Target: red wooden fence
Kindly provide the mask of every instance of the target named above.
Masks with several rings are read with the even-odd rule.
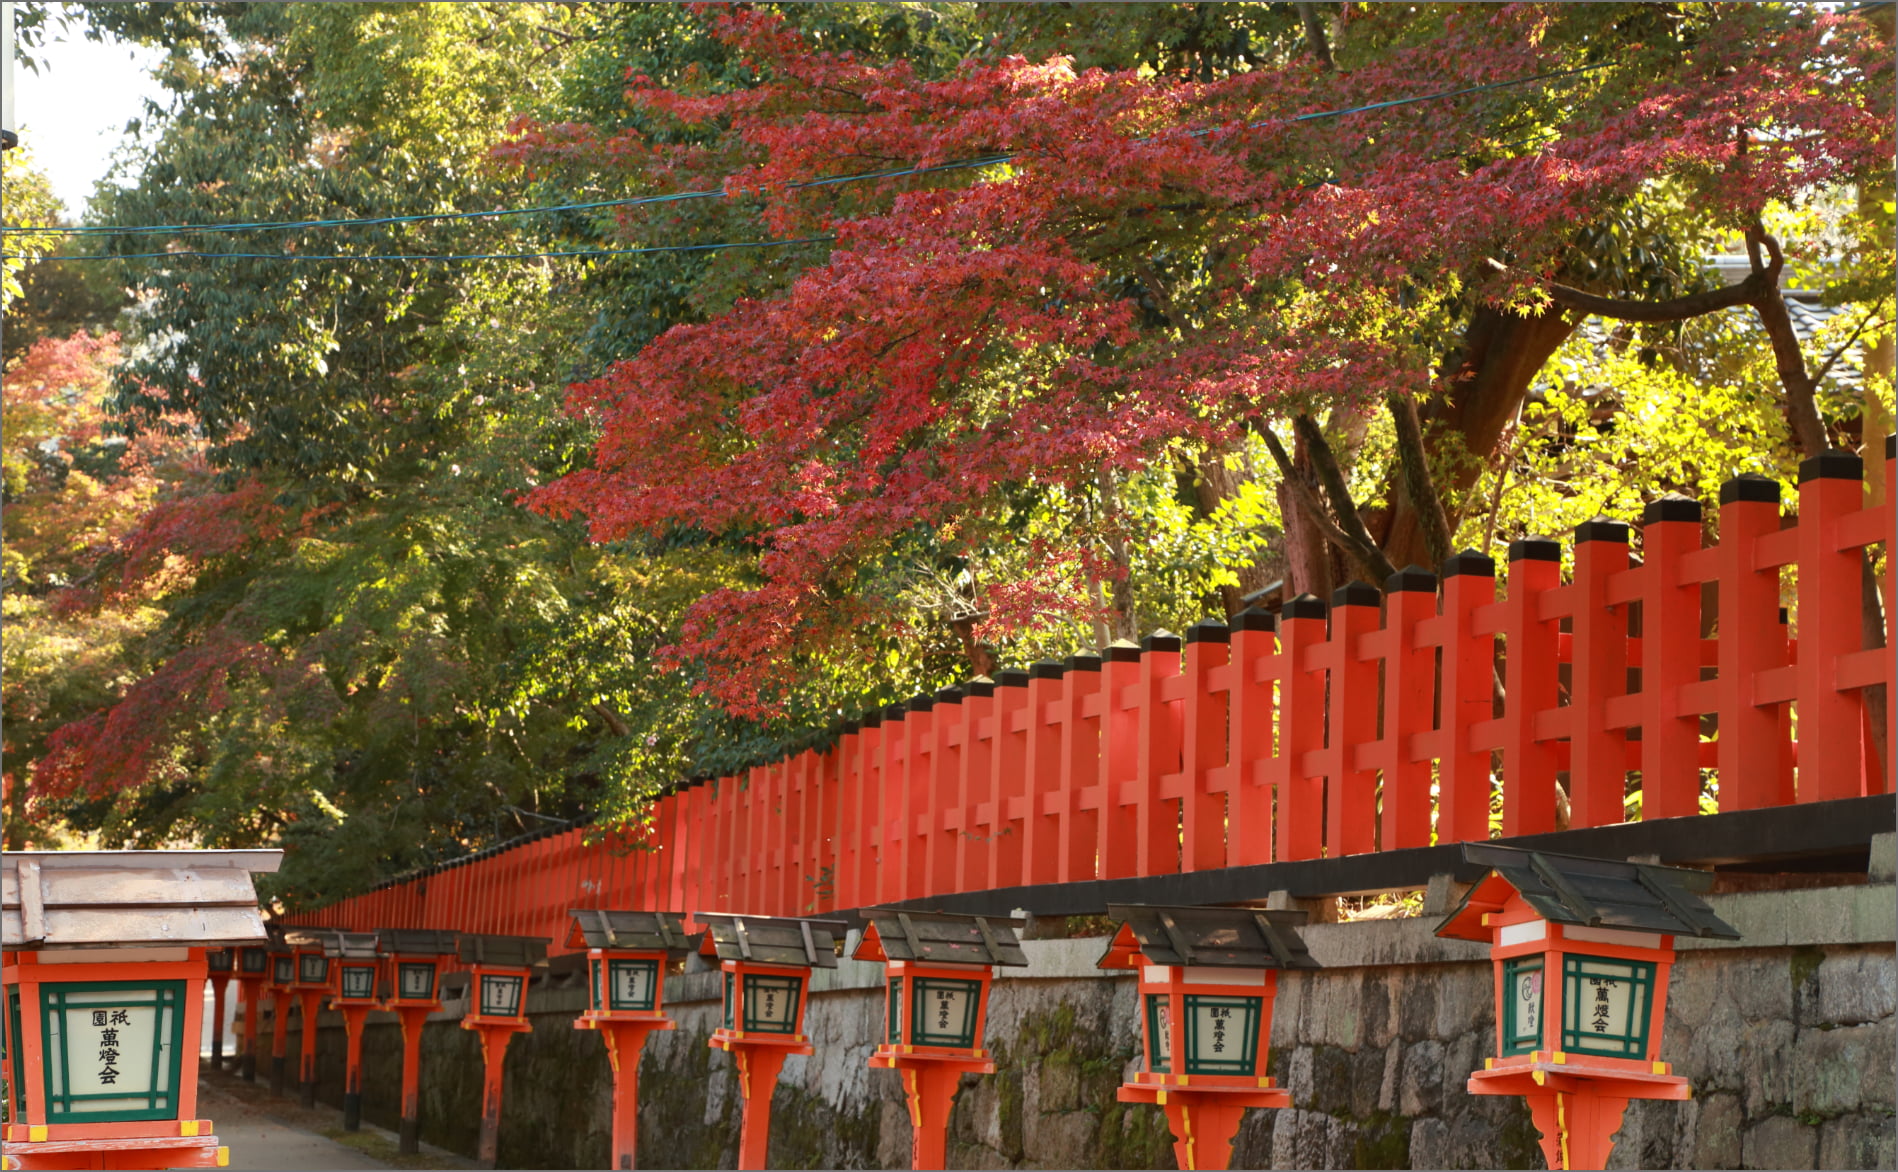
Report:
[[[1860,459],[1836,452],[1802,466],[1797,524],[1783,515],[1775,482],[1744,476],[1722,487],[1717,544],[1704,545],[1700,502],[1672,496],[1649,504],[1639,531],[1642,559],[1630,557],[1630,526],[1600,519],[1577,528],[1572,579],[1562,582],[1559,544],[1542,539],[1514,542],[1502,584],[1489,557],[1465,552],[1434,574],[1407,570],[1380,591],[1363,584],[1289,602],[1279,617],[1253,612],[1168,635],[941,691],[848,723],[835,744],[683,788],[656,801],[646,828],[613,834],[583,827],[541,835],[415,875],[295,919],[311,926],[456,928],[565,938],[568,908],[582,906],[799,914],[998,887],[1171,873],[1488,838],[1494,808],[1506,836],[1556,829],[1559,774],[1567,774],[1571,827],[1622,822],[1631,773],[1638,775],[1642,817],[1695,815],[1706,793],[1724,811],[1887,792],[1891,768],[1877,757],[1861,690],[1894,679],[1890,606],[1885,648],[1863,649],[1860,548],[1889,543],[1892,506],[1863,507]]]

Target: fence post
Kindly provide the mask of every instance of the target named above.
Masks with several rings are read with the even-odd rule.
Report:
[[[1381,850],[1427,847],[1431,828],[1431,758],[1416,747],[1414,738],[1431,731],[1435,685],[1435,656],[1430,645],[1420,643],[1420,626],[1435,615],[1437,606],[1437,577],[1419,566],[1409,566],[1388,578],[1385,589],[1381,812],[1382,816]]]
[[[1057,796],[1057,883],[1090,880],[1096,877],[1095,858],[1097,808],[1082,809],[1083,795],[1100,783],[1101,734],[1104,704],[1102,658],[1091,654],[1079,654],[1068,659],[1061,728],[1061,776]]]
[[[1797,795],[1802,803],[1863,794],[1860,697],[1837,687],[1838,659],[1860,649],[1862,588],[1860,558],[1857,549],[1841,549],[1840,520],[1863,507],[1862,462],[1856,454],[1834,450],[1802,462],[1799,470],[1798,583],[1796,679],[1798,732]]]
[[[1055,882],[1058,871],[1060,822],[1057,810],[1048,807],[1057,798],[1061,771],[1062,730],[1058,722],[1050,723],[1051,709],[1061,704],[1068,689],[1064,686],[1065,664],[1055,661],[1040,661],[1030,665],[1027,695],[1027,717],[1025,735],[1023,847],[1023,882],[1032,886]]]
[[[992,887],[1010,887],[1022,884],[1022,830],[1019,813],[1025,798],[1026,729],[1016,727],[1029,715],[1029,674],[1023,669],[1004,669],[998,673],[995,701],[995,733],[992,746],[993,813],[989,828],[989,880]]]
[[[990,853],[985,837],[992,831],[994,796],[992,774],[997,723],[994,682],[986,677],[975,677],[964,686],[966,712],[960,765],[958,818],[955,829],[955,882],[957,891],[983,890],[995,885],[988,880]]]
[[[1140,735],[1138,709],[1125,704],[1126,695],[1140,685],[1142,655],[1136,645],[1120,639],[1104,649],[1101,743],[1102,752],[1097,819],[1097,870],[1101,879],[1129,877],[1136,874],[1135,825],[1123,802],[1123,787],[1134,784],[1139,772]]]
[[[1181,640],[1169,632],[1157,631],[1141,641],[1138,722],[1138,746],[1136,759],[1138,800],[1134,813],[1136,874],[1143,876],[1177,872],[1179,823],[1174,806],[1162,798],[1162,778],[1178,770],[1180,755],[1180,730],[1175,708],[1162,699],[1162,680],[1179,675]]]
[[[1570,827],[1605,826],[1623,821],[1629,753],[1626,729],[1610,721],[1608,702],[1627,693],[1628,619],[1626,607],[1610,603],[1611,579],[1630,570],[1629,525],[1601,517],[1576,526],[1570,701]]]
[[[1228,813],[1228,855],[1231,865],[1250,865],[1272,861],[1272,768],[1277,730],[1275,693],[1278,656],[1276,616],[1251,607],[1232,618],[1229,638],[1232,687],[1229,700],[1230,726]]]
[[[1276,862],[1319,858],[1324,842],[1324,784],[1322,774],[1314,775],[1313,764],[1323,748],[1326,684],[1324,667],[1314,662],[1327,637],[1325,601],[1305,593],[1284,603],[1280,625],[1283,662],[1280,684],[1278,755],[1273,760],[1277,837]]]
[[[859,886],[860,855],[865,834],[862,824],[862,722],[855,718],[843,721],[835,750],[837,779],[835,864],[833,876],[835,907],[852,908],[866,905]]]
[[[1228,794],[1212,788],[1210,774],[1226,765],[1229,748],[1228,723],[1231,689],[1212,690],[1212,673],[1229,665],[1231,632],[1225,624],[1205,619],[1186,631],[1187,657],[1183,668],[1187,677],[1183,713],[1183,731],[1181,751],[1181,871],[1215,870],[1227,865],[1226,834]]]
[[[940,689],[935,694],[935,721],[931,766],[930,799],[926,811],[925,873],[925,895],[935,895],[955,892],[956,840],[962,760],[970,734],[963,688],[953,686]]]
[[[882,744],[891,731],[885,728],[885,712],[880,708],[865,714],[862,720],[858,828],[856,837],[858,854],[855,906],[871,906],[880,901],[878,881],[881,845],[885,755]]]
[[[1699,778],[1699,713],[1682,713],[1681,689],[1700,681],[1700,585],[1683,577],[1683,558],[1701,548],[1701,507],[1699,501],[1672,495],[1648,503],[1643,514],[1642,622],[1640,723],[1642,727],[1640,757],[1643,820],[1685,816],[1698,812]]]
[[[928,824],[936,817],[933,796],[938,714],[933,696],[921,695],[909,700],[904,745],[904,802],[898,836],[903,852],[900,892],[905,900],[928,895],[926,854],[929,835]]]
[[[900,899],[903,883],[902,861],[906,844],[898,833],[902,811],[907,804],[906,769],[909,759],[902,753],[909,733],[905,719],[907,712],[904,704],[892,704],[884,706],[878,780],[878,812],[873,840],[877,845],[877,867],[875,884],[871,889],[880,904]]]
[[[1328,701],[1326,852],[1331,858],[1376,850],[1377,810],[1377,772],[1357,764],[1358,749],[1375,745],[1378,714],[1378,666],[1374,661],[1361,658],[1362,642],[1379,631],[1381,595],[1373,585],[1355,580],[1333,592],[1327,653],[1331,671]]]
[[[1512,836],[1552,831],[1555,824],[1555,755],[1551,744],[1537,736],[1538,715],[1555,707],[1558,694],[1558,622],[1539,618],[1540,597],[1560,585],[1560,547],[1555,541],[1533,537],[1509,543],[1510,567],[1505,606],[1506,670],[1503,727],[1503,835]]]
[[[1439,843],[1486,840],[1488,836],[1488,815],[1491,784],[1491,755],[1488,749],[1473,747],[1473,727],[1494,717],[1494,637],[1476,632],[1477,611],[1495,602],[1495,567],[1493,559],[1469,549],[1446,560],[1443,567],[1443,634],[1441,666],[1439,800],[1437,831]]]

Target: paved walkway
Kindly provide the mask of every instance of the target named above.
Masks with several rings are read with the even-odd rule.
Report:
[[[474,1162],[426,1144],[419,1156],[399,1156],[395,1134],[365,1122],[360,1132],[343,1132],[340,1111],[322,1104],[305,1110],[295,1098],[270,1095],[267,1080],[251,1085],[227,1073],[204,1070],[200,1078],[199,1117],[211,1119],[219,1142],[230,1149],[232,1172],[297,1172],[326,1169],[472,1169]]]

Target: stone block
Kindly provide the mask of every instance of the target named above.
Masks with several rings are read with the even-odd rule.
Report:
[[[1085,1167],[1091,1164],[1097,1118],[1087,1112],[1074,1111],[1053,1114],[1029,1115],[1024,1120],[1024,1149],[1031,1167],[1068,1169]]]
[[[1493,1025],[1495,996],[1492,965],[1485,964],[1443,969],[1436,992],[1436,1020],[1433,1035],[1440,1039],[1452,1039],[1485,1025]]]
[[[1395,1003],[1396,981],[1381,979],[1381,974],[1373,973],[1362,982],[1358,1014],[1359,1026],[1357,1040],[1351,1044],[1384,1049],[1396,1034],[1397,1016]]]
[[[1898,1044],[1898,1027],[1890,1022],[1825,1030],[1815,1029],[1800,1030],[1794,1043],[1791,1064],[1791,1102],[1795,1115],[1829,1118],[1858,1110],[1861,1106],[1891,1110],[1894,1088],[1893,1058]]]
[[[1437,991],[1441,981],[1437,978],[1450,970],[1441,969],[1423,973],[1405,974],[1400,981],[1394,981],[1397,991],[1397,1029],[1403,1040],[1410,1041],[1440,1037],[1437,1031]]]
[[[1308,1046],[1299,1046],[1289,1052],[1288,1071],[1285,1084],[1294,1103],[1313,1103],[1314,1061],[1313,1049]]]
[[[1384,1051],[1367,1047],[1350,1053],[1348,1095],[1347,1100],[1351,1117],[1360,1119],[1368,1117],[1378,1109],[1378,1100],[1386,1064],[1386,1056]]]
[[[1831,1169],[1890,1169],[1898,1162],[1898,1120],[1886,1113],[1867,1113],[1846,1116],[1828,1121],[1821,1126],[1817,1167]]]
[[[1688,1167],[1704,1169],[1729,1169],[1741,1167],[1742,1154],[1742,1114],[1740,1098],[1734,1094],[1715,1094],[1698,1101],[1690,1143],[1685,1147],[1689,1154]]]
[[[1790,1116],[1774,1115],[1766,1118],[1749,1128],[1743,1133],[1741,1166],[1751,1169],[1809,1169],[1816,1168],[1818,1129],[1806,1126]]]
[[[1720,967],[1724,1006],[1716,1005],[1715,1012],[1734,1013],[1749,1021],[1780,1019],[1790,1020],[1793,1012],[1793,989],[1786,951],[1762,951],[1695,956],[1697,961],[1703,957]]]
[[[1690,1079],[1698,1091],[1739,1090],[1744,1087],[1748,1060],[1742,1049],[1744,1032],[1750,1027],[1735,1013],[1714,1013],[1692,1025],[1674,1022],[1671,1010],[1668,1027],[1662,1041],[1661,1058],[1676,1064],[1676,1073]]]
[[[1607,1163],[1608,1169],[1635,1169],[1666,1168],[1675,1167],[1675,1140],[1678,1129],[1679,1102],[1636,1099],[1628,1104]]]
[[[1400,1041],[1393,1041],[1386,1047],[1377,1096],[1377,1110],[1386,1114],[1395,1110],[1403,1053],[1403,1047]]]
[[[911,1162],[912,1150],[912,1130],[907,1109],[904,1105],[892,1102],[879,1103],[877,1157],[880,1166],[886,1168],[903,1167]]]
[[[1446,1169],[1452,1166],[1449,1161],[1449,1126],[1443,1119],[1436,1117],[1419,1118],[1412,1124],[1410,1139],[1411,1166],[1415,1168]]]
[[[1401,1070],[1397,1110],[1405,1116],[1418,1116],[1436,1111],[1441,1103],[1444,1080],[1451,1076],[1445,1069],[1445,1049],[1443,1044],[1434,1040],[1425,1040],[1413,1044],[1404,1051]]]
[[[1745,1112],[1748,1118],[1758,1118],[1790,1106],[1792,1099],[1791,1055],[1794,1041],[1794,1027],[1789,1020],[1750,1023],[1742,1027],[1739,1052],[1743,1057],[1743,1074]]]
[[[1819,966],[1816,976],[1818,991],[1816,1010],[1821,1024],[1850,1025],[1877,1021],[1898,1012],[1898,959],[1890,949],[1854,949],[1831,952]]]

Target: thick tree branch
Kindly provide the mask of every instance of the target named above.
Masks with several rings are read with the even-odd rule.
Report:
[[[1288,485],[1306,517],[1331,542],[1350,555],[1380,582],[1396,572],[1380,549],[1370,540],[1352,509],[1351,521],[1356,525],[1357,535],[1350,534],[1335,521],[1311,484],[1297,472],[1275,434],[1262,424],[1258,430],[1281,473],[1284,483]],[[1309,424],[1307,417],[1299,417]]]
[[[1300,0],[1295,5],[1302,22],[1307,44],[1325,72],[1335,72],[1335,66],[1324,26],[1312,3],[1307,0]]]
[[[1434,566],[1439,566],[1451,556],[1453,539],[1446,513],[1429,469],[1416,403],[1409,395],[1394,393],[1386,399],[1396,432],[1396,447],[1400,465],[1400,485],[1419,519],[1421,531]]]
[[[1292,421],[1311,455],[1314,466],[1330,500],[1340,528],[1352,539],[1349,549],[1365,569],[1374,575],[1372,581],[1380,584],[1397,571],[1364,526],[1336,457],[1322,430],[1310,416],[1301,414]]]
[[[1641,322],[1677,321],[1752,303],[1760,288],[1776,289],[1777,273],[1769,282],[1757,271],[1738,284],[1659,302],[1647,302],[1600,296],[1551,281],[1540,283],[1556,305],[1584,313],[1621,320]],[[1500,261],[1489,257],[1487,264],[1497,272],[1514,272]]]
[[[1747,281],[1758,283],[1748,301],[1759,315],[1773,350],[1777,373],[1786,392],[1786,414],[1803,455],[1810,459],[1826,451],[1829,443],[1817,408],[1814,382],[1807,371],[1800,344],[1777,282],[1785,261],[1778,241],[1756,223],[1745,235],[1752,271]],[[1762,245],[1769,259],[1762,263]]]

